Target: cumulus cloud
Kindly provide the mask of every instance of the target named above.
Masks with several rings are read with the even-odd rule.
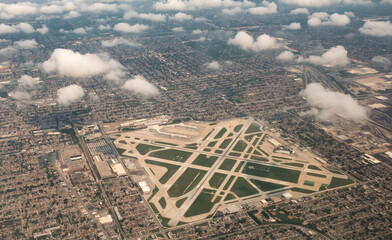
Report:
[[[8,46],[4,48],[1,48],[0,51],[0,55],[9,55],[14,53],[18,50],[14,47],[12,46]]]
[[[343,46],[339,45],[338,46],[330,48],[329,50],[320,56],[308,56],[310,57],[304,60],[305,61],[313,64],[320,65],[327,65],[335,67],[341,67],[346,66],[349,62],[349,60],[347,56],[347,51]]]
[[[177,32],[184,32],[185,31],[183,27],[174,27],[172,30],[172,31]]]
[[[130,46],[132,47],[136,47],[141,46],[141,44],[131,41],[127,39],[121,38],[115,38],[111,40],[106,40],[102,41],[102,47],[112,47],[120,45]]]
[[[317,119],[322,120],[331,120],[337,115],[344,117],[351,120],[358,121],[362,121],[367,119],[367,111],[364,107],[359,105],[358,102],[349,95],[337,92],[334,92],[328,89],[326,89],[319,83],[310,83],[300,94],[305,97],[308,103],[312,108],[311,110],[301,114],[306,115],[314,115]]]
[[[388,66],[392,65],[392,64],[391,60],[385,57],[381,56],[376,56],[374,57],[373,57],[371,61],[378,64],[386,66]]]
[[[57,103],[60,105],[64,106],[68,106],[74,103],[78,102],[84,97],[85,93],[82,87],[79,86],[74,84],[75,85],[71,85],[58,89],[57,94]]]
[[[212,62],[206,64],[206,68],[212,70],[219,70],[221,67],[220,63],[216,61],[212,61]]]
[[[98,29],[102,31],[109,30],[111,29],[111,26],[110,25],[106,25],[100,24],[98,27]]]
[[[36,29],[36,31],[43,35],[46,35],[44,34],[48,33],[49,29],[46,25],[43,25],[42,28],[40,28]]]
[[[23,101],[30,100],[31,96],[28,92],[19,90],[17,90],[15,91],[10,93],[10,96],[15,99],[19,101]]]
[[[392,0],[382,0],[381,3],[382,4],[392,4]]]
[[[231,44],[237,46],[246,51],[252,51],[257,52],[273,48],[276,48],[280,46],[275,38],[270,36],[266,34],[260,35],[256,40],[251,36],[245,32],[241,31],[237,33],[235,37],[228,40],[228,44]]]
[[[76,34],[86,34],[87,33],[85,28],[81,27],[81,28],[74,29],[72,32]]]
[[[23,49],[30,49],[37,48],[38,46],[38,44],[35,39],[30,39],[32,40],[23,40],[17,41],[14,43],[18,48]]]
[[[304,14],[308,15],[309,14],[309,10],[306,8],[297,8],[293,10],[291,10],[289,14],[295,15],[298,14]]]
[[[392,36],[392,23],[389,21],[368,21],[358,30],[363,34],[380,37],[391,36]]]
[[[140,24],[130,25],[126,23],[119,23],[115,25],[113,29],[116,31],[120,32],[129,33],[139,33],[144,31],[148,29],[149,27],[148,25]]]
[[[222,10],[222,14],[233,15],[237,14],[238,13],[245,12],[242,8],[238,7],[233,7],[235,8],[226,8]]]
[[[92,4],[83,4],[80,9],[80,11],[85,12],[94,13],[113,12],[118,12],[118,10],[119,6],[116,4],[96,3]]]
[[[39,83],[38,79],[34,78],[33,78],[30,76],[26,75],[22,75],[20,79],[18,80],[19,84],[18,83],[19,87],[26,88],[32,88],[39,84]]]
[[[129,80],[128,80],[123,84],[122,88],[132,92],[138,94],[142,95],[146,97],[151,97],[155,96],[159,94],[159,90],[152,84],[146,80],[143,76],[139,75],[138,75],[133,78]]]
[[[191,15],[180,12],[174,15],[175,16],[170,16],[169,19],[178,21],[191,20],[193,19],[193,16]]]
[[[249,7],[248,12],[255,15],[261,15],[272,14],[277,13],[277,5],[273,2],[264,1],[263,0],[262,5],[263,6],[250,8]]]
[[[127,12],[126,12],[123,17],[125,19],[137,18],[141,19],[148,20],[155,22],[162,22],[166,21],[167,16],[163,14],[145,13],[138,13],[132,10]]]
[[[65,15],[64,18],[67,19],[71,19],[76,18],[81,16],[81,14],[79,12],[75,11],[71,11]]]
[[[63,13],[64,10],[62,6],[53,4],[53,5],[42,6],[39,11],[41,12],[39,13],[48,14],[59,14]]]
[[[208,30],[207,30],[195,29],[197,30],[193,30],[192,33],[193,34],[197,35],[201,34],[205,34],[208,33]]]
[[[23,32],[27,34],[32,33],[35,31],[33,27],[30,24],[26,23],[18,23],[20,24],[12,25],[0,24],[0,34],[4,34],[17,33]]]
[[[312,0],[280,0],[280,2],[282,2],[286,4],[299,6],[306,7],[323,7],[341,3],[348,5],[371,5],[373,1],[369,0],[316,0],[318,1]]]
[[[291,51],[287,51],[287,50],[282,52],[275,58],[280,61],[287,62],[294,61],[295,57],[295,56]]]
[[[308,17],[308,25],[312,27],[321,26],[345,26],[349,24],[350,23],[350,19],[347,15],[335,13],[331,15],[325,12],[317,12],[312,14],[312,15]]]
[[[23,17],[29,15],[33,15],[37,13],[38,12],[37,8],[34,3],[26,2],[20,2],[22,3],[10,4],[0,3],[0,18],[8,19],[12,18]]]
[[[229,0],[164,0],[155,3],[154,5],[155,9],[162,11],[174,11],[172,10],[180,11],[184,11],[184,10],[188,11],[204,9],[217,8],[231,8],[238,7],[245,8],[254,7],[256,4],[253,2],[246,0],[241,1]]]
[[[301,24],[297,22],[293,22],[293,23],[288,24],[290,25],[283,25],[282,28],[284,30],[297,30],[301,29]]]
[[[67,75],[71,77],[78,78],[87,78],[98,75],[104,75],[106,79],[115,81],[119,81],[125,74],[123,70],[124,68],[120,63],[115,60],[111,59],[106,55],[102,54],[101,55],[93,54],[83,54],[67,49],[55,49],[51,55],[49,59],[42,64],[42,69],[47,73],[57,73],[61,75]]]

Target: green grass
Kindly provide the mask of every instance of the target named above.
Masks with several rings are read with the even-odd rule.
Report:
[[[251,180],[260,190],[264,192],[280,189],[286,187],[287,187],[287,185],[283,185],[269,182],[259,180],[251,179]]]
[[[214,138],[214,139],[218,139],[222,137],[227,131],[227,129],[226,128],[222,128]]]
[[[312,181],[305,180],[304,183],[304,185],[310,186],[314,186],[315,183]]]
[[[217,141],[211,141],[208,145],[208,147],[214,147],[216,145]]]
[[[261,151],[261,152],[267,156],[269,156],[269,154],[261,148],[259,147],[256,148]]]
[[[236,176],[231,176],[224,187],[223,190],[227,190],[230,185],[231,184],[235,177]]]
[[[252,145],[255,146],[256,146],[258,141],[259,141],[259,140],[258,136],[253,142]]]
[[[144,155],[153,150],[156,150],[164,148],[162,147],[154,146],[141,143],[139,144],[138,144],[136,148],[142,156],[143,155]]]
[[[355,182],[349,178],[348,179],[344,179],[340,178],[332,177],[331,183],[329,185],[329,189],[338,187],[351,184]]]
[[[213,156],[207,157],[207,155],[203,154],[199,154],[195,160],[194,160],[192,164],[201,166],[210,167],[213,165],[218,158],[219,157]]]
[[[288,182],[297,183],[301,172],[296,170],[288,169],[277,167],[258,164],[252,163],[247,163],[247,164],[243,170],[242,173],[246,174],[251,175],[268,178]]]
[[[123,155],[124,152],[126,152],[126,149],[118,148],[115,149],[118,151],[119,155]]]
[[[149,202],[150,205],[154,212],[154,213],[158,214],[159,212],[159,210],[157,208],[154,203]]]
[[[190,217],[202,214],[208,213],[213,207],[213,206],[221,200],[221,196],[216,197],[214,201],[212,203],[212,199],[214,198],[215,191],[212,191],[204,189],[202,191],[192,204],[184,215],[186,217]]]
[[[230,152],[229,155],[232,156],[236,157],[240,157],[242,155],[240,153],[232,152]]]
[[[239,124],[241,125],[236,125],[238,126],[234,127],[234,131],[237,132],[238,132],[242,129],[243,125],[244,124]]]
[[[166,205],[166,201],[164,197],[163,197],[158,201],[162,208],[165,209]]]
[[[235,145],[233,149],[234,151],[243,152],[246,148],[248,146],[247,143],[243,142],[245,141],[239,140],[236,145]]]
[[[320,168],[314,165],[309,165],[308,168],[309,169],[315,170],[322,171]]]
[[[282,163],[282,165],[292,166],[297,167],[302,167],[305,165],[301,163]]]
[[[253,123],[252,123],[248,128],[245,133],[246,134],[250,133],[259,132],[261,131],[260,126],[259,124]]]
[[[171,187],[168,191],[169,196],[172,197],[177,197],[181,196],[186,193],[187,193],[195,188],[199,182],[200,182],[207,172],[207,171],[200,170],[192,168],[187,168],[185,171],[176,181]]]
[[[224,152],[220,150],[215,150],[215,153],[220,154],[222,154]]]
[[[231,192],[235,193],[238,197],[244,197],[259,193],[247,180],[239,176],[231,189]]]
[[[227,174],[218,173],[214,173],[214,174],[209,181],[210,186],[213,188],[219,188],[225,179],[227,175]]]
[[[226,158],[220,166],[219,169],[229,171],[232,169],[236,162],[237,161],[232,159]]]
[[[291,158],[282,157],[278,156],[271,156],[274,158],[286,160],[291,160]]]
[[[191,152],[181,151],[182,150],[168,149],[167,149],[159,151],[153,152],[152,153],[148,155],[150,156],[160,158],[168,160],[176,161],[181,162],[185,162],[192,154]]]
[[[229,193],[229,195],[228,193],[224,200],[225,201],[227,201],[232,200],[236,198],[233,194]]]
[[[219,147],[219,148],[224,149],[226,149],[229,144],[231,143],[232,139],[225,139],[221,144]]]
[[[252,155],[250,158],[250,159],[255,160],[266,162],[270,161],[269,160],[263,157],[260,157]]]
[[[127,144],[128,143],[124,140],[120,140],[119,143],[123,144]]]
[[[176,207],[179,208],[180,208],[185,201],[186,201],[187,197],[186,197],[182,199],[181,199],[176,202]]]
[[[301,188],[297,188],[296,187],[289,189],[294,192],[306,193],[307,194],[314,193],[315,191],[310,190]]]
[[[204,138],[203,141],[207,139],[211,134],[214,130],[213,128]]]
[[[308,172],[307,171],[307,175],[312,176],[323,178],[326,178],[326,175],[319,174]]]
[[[243,160],[242,162],[239,163],[235,171],[235,172],[239,172],[242,167],[244,164]]]
[[[159,182],[163,184],[167,183],[167,182],[175,173],[180,167],[181,166],[166,163],[152,160],[145,160],[146,163],[149,164],[160,166],[167,168],[167,170],[165,174],[159,179]]]

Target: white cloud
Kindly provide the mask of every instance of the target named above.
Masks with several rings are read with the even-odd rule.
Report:
[[[226,0],[164,0],[155,3],[154,5],[155,9],[163,11],[174,11],[172,10],[181,11],[188,11],[204,9],[219,8],[231,8],[238,7],[245,8],[254,7],[256,4],[253,2],[246,0],[242,1]]]
[[[113,12],[118,12],[118,10],[119,6],[116,4],[96,3],[92,4],[83,4],[80,9],[80,11],[85,12],[94,13]]]
[[[294,61],[295,57],[295,55],[290,51],[286,51],[282,52],[275,58],[280,61],[287,62]]]
[[[0,3],[0,18],[8,19],[13,18],[22,17],[29,15],[33,15],[37,13],[37,8],[34,3],[25,2],[21,2],[23,3],[9,4]]]
[[[137,18],[141,19],[148,20],[155,22],[162,22],[166,21],[167,16],[163,14],[145,13],[138,13],[132,10],[127,12],[126,12],[123,17],[125,19]]]
[[[349,24],[350,23],[350,19],[347,15],[335,13],[331,15],[325,12],[317,12],[312,14],[312,15],[308,17],[308,25],[312,27],[321,26],[345,26]]]
[[[275,48],[279,47],[280,46],[275,38],[265,34],[258,36],[255,42],[254,38],[245,32],[241,31],[237,33],[235,37],[228,40],[229,45],[230,44],[235,45],[246,51],[252,51],[257,52],[268,49]]]
[[[33,78],[30,76],[26,75],[22,75],[20,79],[18,80],[19,84],[18,84],[19,86],[24,88],[29,87],[27,88],[32,88],[39,84],[39,83],[38,79]]]
[[[39,11],[41,12],[39,13],[48,14],[59,14],[63,13],[64,9],[63,10],[62,6],[57,5],[53,4],[53,5],[42,6]]]
[[[8,46],[4,48],[1,48],[0,51],[0,55],[9,55],[14,53],[18,50],[14,47],[12,46]]]
[[[385,57],[381,56],[377,56],[373,57],[371,61],[385,66],[389,66],[392,65],[392,64],[391,60]]]
[[[222,14],[233,15],[237,14],[238,13],[245,12],[242,8],[238,7],[233,7],[235,8],[226,8],[222,10]]]
[[[301,29],[301,24],[296,22],[292,22],[294,23],[290,23],[289,25],[284,25],[283,24],[282,29],[287,30],[297,30]]]
[[[131,41],[127,39],[121,38],[115,38],[111,40],[106,40],[102,41],[102,47],[112,47],[120,45],[130,46],[132,47],[136,47],[141,46],[141,44]]]
[[[262,4],[263,6],[250,8],[249,7],[248,12],[255,15],[261,15],[272,14],[277,13],[277,5],[273,2],[263,1]]]
[[[197,35],[202,34],[207,34],[208,32],[208,30],[207,30],[195,29],[197,30],[193,30],[192,33],[193,34]]]
[[[312,108],[311,110],[301,114],[306,115],[315,115],[317,119],[322,120],[331,120],[337,115],[344,117],[351,120],[358,121],[362,121],[367,119],[367,111],[364,107],[359,105],[358,102],[349,95],[337,92],[332,91],[324,88],[320,83],[310,83],[300,94],[305,97],[308,103]]]
[[[10,96],[15,99],[19,101],[23,101],[30,100],[31,96],[28,92],[24,91],[17,90],[15,91],[10,93]]]
[[[174,15],[175,16],[170,16],[169,19],[178,21],[191,20],[193,19],[193,16],[191,15],[180,12]]]
[[[316,0],[281,0],[279,1],[287,4],[305,7],[322,7],[329,6],[335,4],[340,4],[340,3],[348,5],[371,5],[373,1],[369,0]]]
[[[220,62],[214,61],[211,62],[206,64],[206,68],[212,70],[219,70],[221,67],[222,66],[218,63]]]
[[[30,39],[32,40],[23,40],[17,41],[14,43],[18,48],[23,49],[30,49],[37,48],[38,46],[38,44],[35,39]]]
[[[138,24],[132,25],[132,26],[126,23],[119,23],[115,25],[113,29],[116,31],[120,32],[129,33],[139,33],[148,29],[150,27],[147,25],[142,24]]]
[[[102,31],[106,30],[110,30],[111,28],[111,26],[109,25],[101,25],[103,24],[99,25],[98,29]]]
[[[297,8],[293,10],[291,10],[289,14],[295,15],[296,14],[304,14],[308,15],[309,14],[309,10],[306,8]]]
[[[358,30],[363,34],[380,37],[388,36],[392,36],[392,23],[389,21],[368,21]]]
[[[305,61],[313,64],[320,65],[327,65],[335,67],[339,67],[346,66],[349,62],[349,60],[347,56],[347,50],[342,46],[338,45],[338,46],[330,48],[329,50],[320,56],[308,56],[310,57],[304,60]]]
[[[50,58],[42,64],[42,69],[47,73],[57,73],[61,75],[67,75],[71,77],[78,78],[88,78],[94,76],[100,75],[104,75],[106,79],[116,81],[120,81],[125,74],[123,70],[124,68],[120,63],[115,60],[111,59],[106,55],[102,54],[101,55],[93,54],[81,54],[68,49],[55,49],[52,54]]]
[[[80,17],[81,15],[79,12],[75,11],[71,11],[63,17],[66,19],[70,19]]]
[[[172,31],[177,32],[184,32],[185,31],[183,27],[174,27],[172,30]]]
[[[155,96],[159,94],[159,90],[152,84],[146,80],[143,76],[139,75],[138,75],[133,78],[129,80],[128,80],[123,84],[122,88],[137,94],[140,94],[147,97],[151,97]]]
[[[392,0],[382,0],[381,3],[382,4],[392,4]]]
[[[44,34],[48,33],[49,29],[46,25],[43,25],[42,28],[39,28],[35,30],[43,35],[46,35]]]
[[[0,24],[0,34],[4,34],[15,33],[23,32],[27,34],[29,33],[33,33],[35,31],[33,27],[30,24],[26,23],[18,23],[20,24],[12,25]]]
[[[84,97],[85,93],[82,87],[79,86],[74,84],[75,85],[71,85],[58,89],[57,94],[57,102],[59,105],[68,106],[74,103],[78,102]]]

